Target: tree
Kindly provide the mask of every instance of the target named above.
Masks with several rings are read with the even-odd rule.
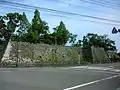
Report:
[[[18,13],[9,13],[7,14],[6,15],[6,20],[8,20],[7,25],[8,31],[9,29],[12,33],[15,32],[16,27],[20,26],[18,25],[22,19],[22,15]]]
[[[86,36],[83,36],[83,41],[82,39],[83,44],[83,48],[89,48],[90,47],[88,39],[87,40]]]
[[[22,16],[19,27],[17,31],[19,36],[21,36],[28,32],[28,30],[31,26],[31,25],[28,20],[26,16],[25,12],[23,12]]]
[[[73,47],[75,44],[77,35],[70,33],[69,36],[69,44],[70,42]]]
[[[77,40],[79,41],[75,44],[72,45],[74,46],[81,47],[82,45],[82,40]]]
[[[30,29],[26,35],[26,41],[32,43],[40,43],[40,39],[39,35],[35,32],[32,31],[32,28],[31,31]]]
[[[27,40],[27,35],[29,28],[30,30],[31,25],[28,20],[24,12],[23,13],[21,17],[20,23],[17,31],[17,34],[16,34],[12,36],[12,40],[18,41],[22,41],[26,42]]]
[[[32,20],[32,30],[38,34],[38,35],[45,34],[47,33],[49,28],[46,22],[41,20],[39,11],[36,9],[34,13],[34,18]]]
[[[5,22],[3,19],[3,16],[0,16],[0,29],[4,28]]]
[[[5,20],[7,20],[6,24],[7,23],[6,25],[7,27],[6,31],[7,29],[6,33],[7,31],[7,42],[16,30],[17,27],[19,27],[19,25],[22,19],[22,15],[18,13],[9,13],[4,16]]]
[[[8,42],[10,38],[11,35],[15,32],[16,28],[18,25],[21,19],[21,14],[17,13],[9,13],[4,16],[1,16],[1,20],[4,22],[3,26],[4,24],[4,28],[2,28],[2,37],[4,37],[5,41],[7,41]]]
[[[28,35],[28,37],[31,37],[32,40],[27,40],[27,41],[31,41],[31,42],[33,41],[34,44],[35,42],[37,43],[41,41],[41,42],[45,42],[44,38],[46,34],[49,32],[49,27],[48,27],[48,24],[44,21],[41,20],[39,11],[36,9],[34,13],[34,18],[32,19],[32,24],[31,27],[29,28],[27,36]],[[35,39],[35,41],[33,39]],[[30,35],[32,35],[30,36]]]
[[[27,42],[34,43],[46,42],[45,39],[49,32],[49,28],[47,23],[46,22],[41,20],[39,11],[36,9],[34,13],[34,18],[32,20],[32,24],[30,24],[25,14],[26,13],[23,13],[19,26],[18,31],[17,29],[18,35],[14,35],[14,40]]]
[[[54,36],[54,37],[56,44],[61,45],[65,45],[69,39],[69,31],[66,29],[65,24],[61,21],[59,26],[55,27],[57,28],[53,28],[54,30],[54,34],[53,32]]]
[[[47,44],[52,45],[56,44],[55,41],[55,33],[51,33],[49,34],[45,34],[44,37],[44,43]]]
[[[0,43],[2,43],[7,40],[5,38],[6,34],[6,27],[5,22],[3,16],[0,16]]]
[[[90,33],[87,34],[87,35],[83,37],[83,48],[87,48],[93,46],[97,47],[101,47],[105,49],[105,51],[111,50],[114,51],[116,50],[115,42],[114,41],[109,39],[110,38],[106,38],[109,36],[105,35],[101,35]]]

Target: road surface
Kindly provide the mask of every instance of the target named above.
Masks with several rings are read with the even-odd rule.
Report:
[[[81,66],[74,67],[70,67],[44,68],[16,68],[18,69],[12,68],[1,68],[0,71],[0,90],[117,90],[120,86],[120,72],[119,67],[120,69],[120,63],[117,64],[95,65],[81,67]]]

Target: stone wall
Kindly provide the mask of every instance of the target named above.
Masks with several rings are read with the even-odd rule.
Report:
[[[9,42],[9,43],[3,58],[2,57],[2,61],[5,65],[7,61],[7,64],[11,62],[17,64],[19,64],[19,66],[25,66],[23,65],[31,66],[29,65],[38,66],[45,66],[58,65],[56,66],[65,65],[76,65],[80,64],[80,63],[82,59],[82,49],[77,47],[73,47],[57,46],[53,45],[39,44],[32,44],[24,42]]]
[[[5,52],[5,51],[7,44],[5,43],[0,43],[0,62],[2,58]]]
[[[97,48],[93,47],[90,49],[81,49],[80,47],[76,47],[60,46],[53,45],[41,44],[32,44],[24,42],[14,42],[10,41],[8,44],[7,48],[4,55],[2,59],[2,65],[6,67],[7,66],[12,66],[10,65],[17,66],[15,65],[23,67],[24,66],[56,66],[73,65],[79,65],[84,63],[85,62],[103,62],[101,61],[107,62],[109,60],[106,53],[105,52],[103,48]]]
[[[93,59],[93,63],[106,63],[110,62],[110,59],[109,59],[107,54],[103,48],[97,48],[99,47],[94,48],[96,47],[91,47],[91,50]]]
[[[1,60],[4,53],[4,44],[0,44],[0,60]]]

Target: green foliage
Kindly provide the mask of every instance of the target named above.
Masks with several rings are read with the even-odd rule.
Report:
[[[55,44],[61,45],[65,45],[69,39],[69,32],[66,28],[64,23],[61,21],[59,26],[55,27],[57,28],[52,28],[54,29],[54,33],[53,33],[55,40]]]
[[[4,16],[2,16],[2,20],[4,21],[4,28],[2,28],[2,35],[5,39],[6,43],[8,42],[11,36],[15,31],[16,27],[18,27],[20,22],[22,18],[22,15],[18,13],[9,13]],[[6,22],[6,20],[7,20],[7,21]]]
[[[36,9],[34,13],[34,18],[32,20],[32,24],[30,28],[28,27],[27,35],[26,33],[25,36],[26,37],[25,40],[27,42],[36,43],[45,42],[45,38],[43,38],[47,36],[49,31],[48,30],[49,28],[46,22],[41,20],[39,11]]]
[[[39,11],[36,9],[34,13],[34,18],[32,20],[32,31],[38,33],[38,35],[42,34],[46,34],[47,33],[49,28],[46,22],[41,20]]]
[[[32,25],[30,24],[24,12],[23,15],[22,15],[20,23],[19,28],[17,31],[18,35],[14,35],[13,38],[13,40],[21,41],[26,42],[34,43],[47,42],[45,41],[47,36],[48,39],[49,31],[48,32],[49,28],[46,22],[41,20],[39,11],[36,9],[34,13],[34,18],[32,20]]]
[[[74,46],[75,44],[77,35],[70,33],[69,36],[69,43],[73,44],[71,45]]]
[[[60,25],[55,28],[54,29],[53,27],[54,31],[53,33],[48,33],[43,36],[43,38],[41,38],[45,44],[50,44],[50,45],[54,44],[59,45],[65,45],[69,39],[70,35],[69,31],[66,29],[65,25],[61,20]]]
[[[19,22],[21,18],[21,15],[17,13],[9,13],[4,16],[1,16],[0,20],[2,20],[3,21],[2,26],[3,26],[0,31],[1,31],[1,37],[3,37],[4,38],[6,42],[8,42],[10,37],[13,33],[18,25],[17,25]],[[6,20],[7,20],[7,21],[6,22]]]
[[[28,32],[28,30],[31,26],[31,25],[28,20],[25,13],[23,12],[20,23],[19,27],[17,31],[19,36],[23,36],[24,34]]]
[[[82,40],[77,40],[79,41],[75,44],[72,45],[74,46],[81,47],[82,45]]]
[[[87,48],[93,46],[97,47],[101,47],[105,49],[106,51],[110,50],[115,51],[116,50],[115,43],[114,41],[109,39],[108,37],[107,39],[107,35],[101,35],[90,33],[87,34],[87,35],[83,37],[83,48]]]
[[[15,32],[16,27],[20,26],[18,24],[21,20],[22,19],[22,15],[18,13],[10,13],[6,14],[5,18],[6,16],[6,20],[8,20],[7,25],[7,29],[13,33],[14,32]]]
[[[31,35],[29,34],[33,35],[27,31],[30,29],[31,25],[28,20],[24,12],[23,13],[21,17],[20,23],[17,31],[17,34],[12,36],[12,40],[14,41],[18,41],[29,42],[31,38],[27,38]],[[33,37],[32,35],[31,37]]]
[[[55,34],[53,33],[49,34],[45,34],[44,37],[44,43],[47,44],[51,45],[55,44]]]
[[[2,16],[0,16],[0,37],[4,35],[5,29],[5,22]]]
[[[40,42],[40,38],[38,34],[38,33],[32,31],[32,30],[28,30],[30,31],[26,34],[27,36],[27,42],[35,43],[39,43]]]

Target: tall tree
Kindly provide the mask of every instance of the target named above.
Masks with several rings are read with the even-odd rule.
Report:
[[[17,24],[19,24],[21,19],[22,19],[22,15],[18,13],[9,13],[7,14],[6,15],[6,20],[8,20],[7,25],[8,30],[12,31],[10,32],[15,32],[16,27],[20,26]]]
[[[6,27],[5,22],[3,16],[0,16],[0,43],[4,42],[5,41],[7,40],[5,38],[6,34]]]
[[[19,26],[17,30],[17,33],[12,36],[12,40],[18,41],[22,41],[27,42],[27,37],[28,33],[27,35],[29,28],[30,30],[31,25],[28,20],[25,13],[23,11],[22,17],[21,15],[21,20],[19,22]]]
[[[25,12],[23,12],[22,16],[19,27],[17,31],[19,35],[19,36],[23,35],[28,32],[28,30],[31,26],[31,25],[28,20],[26,16]]]
[[[46,34],[47,33],[49,28],[46,22],[41,20],[40,16],[40,12],[36,9],[34,13],[34,18],[32,20],[32,30],[38,34],[38,35],[42,34]]]
[[[19,27],[19,25],[22,19],[22,15],[18,13],[9,13],[5,15],[5,20],[9,21],[5,23],[7,23],[6,27],[7,25],[7,32],[9,32],[8,39],[9,39],[11,35],[15,32],[17,27]]]
[[[48,24],[44,21],[41,20],[41,18],[40,18],[40,12],[36,9],[34,13],[34,18],[32,19],[32,25],[31,28],[28,30],[28,34],[29,36],[32,35],[31,38],[33,37],[33,38],[36,38],[37,41],[36,42],[40,42],[41,41],[41,42],[45,42],[45,39],[44,39],[45,35],[49,32],[49,27]],[[36,36],[34,37],[34,35],[31,34],[31,33],[34,33]],[[37,38],[36,37],[37,37]]]
[[[56,44],[61,45],[65,45],[69,39],[69,32],[66,28],[64,23],[61,21],[59,26],[55,27],[57,28],[52,28],[54,29],[54,33],[55,37],[54,36]]]
[[[8,42],[11,35],[15,32],[16,28],[16,27],[20,26],[18,25],[21,19],[21,14],[17,13],[9,13],[7,14],[4,16],[3,15],[1,20],[5,21],[4,22],[3,26],[4,24],[4,29],[2,29],[3,33],[3,37],[6,39],[4,40]]]

